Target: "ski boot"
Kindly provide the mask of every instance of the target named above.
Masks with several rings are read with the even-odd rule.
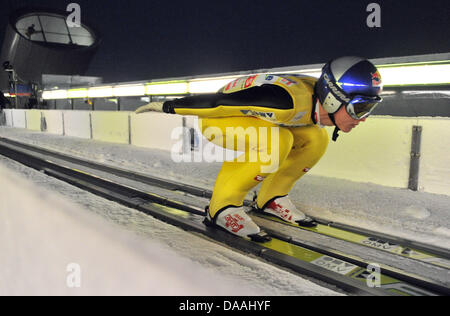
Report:
[[[256,201],[256,196],[255,194],[253,207],[254,211],[264,214],[267,214],[281,219],[284,221],[296,224],[303,227],[313,227],[317,226],[317,222],[313,219],[309,217],[299,210],[297,208],[291,201],[288,196],[278,197],[274,198],[265,204],[263,208],[258,208]]]
[[[213,218],[211,217],[208,206],[205,210],[207,214],[204,223],[207,226],[219,228],[239,237],[247,237],[256,242],[266,242],[271,240],[271,237],[266,232],[262,231],[258,225],[246,214],[243,207],[228,206],[218,211]]]

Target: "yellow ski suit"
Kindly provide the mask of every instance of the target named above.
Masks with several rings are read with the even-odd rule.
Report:
[[[212,217],[221,209],[230,206],[241,206],[248,192],[262,181],[257,200],[258,207],[262,208],[274,198],[287,195],[295,183],[316,164],[325,152],[328,144],[328,135],[326,130],[317,125],[316,109],[313,103],[314,86],[317,79],[312,77],[292,75],[255,75],[238,78],[226,85],[215,94],[193,96],[165,102],[163,107],[164,112],[185,115],[195,115],[202,119],[200,123],[203,135],[217,145],[233,150],[241,151],[242,155],[232,161],[224,162],[217,178],[209,208]]]

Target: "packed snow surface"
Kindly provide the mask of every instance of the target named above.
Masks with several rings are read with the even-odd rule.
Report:
[[[417,192],[406,189],[386,187],[369,183],[352,182],[340,179],[315,176],[307,174],[297,182],[290,194],[292,200],[309,215],[329,220],[435,245],[444,248],[450,249],[450,196],[421,192]],[[173,161],[169,152],[158,150],[70,137],[65,137],[21,129],[0,127],[0,136],[113,166],[198,186],[212,190],[216,176],[220,169],[222,163],[193,162],[177,163]]]
[[[0,170],[2,177],[0,224],[0,250],[11,255],[0,257],[0,266],[8,268],[0,270],[0,294],[117,294],[210,295],[335,295],[340,293],[325,288],[250,256],[241,254],[135,211],[103,199],[30,169],[0,156]],[[450,196],[440,195],[321,177],[306,175],[294,187],[290,195],[292,200],[308,214],[328,220],[365,228],[450,249]],[[35,132],[19,129],[0,127],[0,136],[113,166],[211,189],[221,165],[220,163],[174,163],[169,152]],[[70,273],[66,270],[69,263],[79,263],[82,273],[82,286],[76,289],[67,287],[66,278]]]
[[[196,296],[221,295],[337,295],[341,294],[271,265],[257,258],[240,253],[167,224],[134,210],[101,198],[0,156],[0,252],[0,295],[183,295]]]

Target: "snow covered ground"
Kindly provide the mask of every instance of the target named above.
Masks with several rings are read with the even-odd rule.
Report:
[[[293,201],[310,215],[329,220],[360,227],[427,243],[450,249],[450,196],[420,192],[416,192],[404,189],[385,187],[369,183],[360,183],[338,179],[306,175],[295,185],[290,195]],[[2,127],[0,131],[0,136],[5,137],[103,163],[148,174],[212,189],[217,174],[220,169],[221,163],[175,163],[168,152],[125,145],[121,145],[76,138],[59,136],[19,129]]]
[[[339,292],[325,288],[290,273],[191,234],[133,210],[103,199],[33,170],[0,156],[1,187],[0,194],[0,250],[4,256],[0,256],[0,294],[120,294],[181,295],[339,295]],[[291,198],[311,215],[428,243],[450,249],[450,197],[446,196],[385,187],[366,183],[357,183],[335,179],[307,175],[294,186]],[[118,167],[212,189],[220,163],[174,163],[168,152],[69,137],[64,137],[20,129],[0,127],[0,136]],[[70,273],[66,270],[69,263],[79,263],[82,274],[81,288],[68,288],[65,281]]]
[[[96,196],[0,156],[0,253],[0,295],[243,295],[340,295],[340,293],[323,287],[252,257],[237,252],[189,233],[134,210]],[[75,139],[1,128],[2,136],[28,141],[73,154],[77,151],[85,157],[111,163],[134,168],[129,158],[137,156],[142,159],[139,163],[141,170],[152,171],[146,168],[146,159],[151,156],[151,151]],[[90,149],[83,153],[80,142],[85,142]],[[151,165],[162,173],[161,167],[166,165],[162,159],[159,166]],[[165,153],[158,154],[163,159]]]

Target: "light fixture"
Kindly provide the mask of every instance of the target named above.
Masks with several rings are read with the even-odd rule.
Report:
[[[162,95],[160,96],[187,94],[214,93],[231,81],[241,76],[239,75],[229,75],[225,76],[193,79],[185,81],[182,80],[123,85],[93,87],[80,89],[60,90],[51,90],[43,92],[43,99],[85,98],[102,98],[129,96]],[[423,85],[437,85],[450,84],[450,61],[436,61],[434,62],[427,62],[399,64],[389,64],[377,65],[383,81],[384,86]],[[296,74],[320,77],[321,71],[316,65],[314,68],[273,72],[265,72],[260,74]]]
[[[145,94],[145,88],[144,84],[137,84],[133,85],[118,85],[113,88],[113,95],[117,97],[126,96],[144,96]]]
[[[449,98],[450,96],[450,90],[405,90],[401,92],[402,94],[412,96],[425,96],[429,99],[430,95],[439,95],[440,97]]]
[[[378,68],[381,75],[384,86],[414,85],[429,85],[450,84],[450,64],[435,64],[431,63],[431,64],[404,65],[398,66],[380,65]]]
[[[239,77],[226,77],[228,78],[206,79],[199,79],[193,80],[189,82],[189,93],[214,93],[227,84],[231,81]]]
[[[187,94],[188,92],[188,86],[187,82],[183,81],[184,82],[160,82],[150,83],[146,85],[146,94],[149,95],[158,95],[181,94]]]
[[[49,91],[44,91],[42,95],[42,98],[45,99],[67,99],[68,97],[68,95],[67,90],[51,90]]]
[[[111,86],[102,86],[100,87],[93,87],[88,89],[88,97],[91,98],[104,98],[113,97],[113,87]]]
[[[84,89],[69,89],[67,94],[69,99],[70,98],[72,99],[75,98],[87,98],[88,96],[88,89],[86,88],[82,88]]]
[[[263,73],[266,74],[272,74],[276,75],[285,74],[296,74],[309,76],[319,78],[321,74],[321,69],[319,69],[315,68],[316,69],[314,69],[294,70],[278,72],[273,72]]]

